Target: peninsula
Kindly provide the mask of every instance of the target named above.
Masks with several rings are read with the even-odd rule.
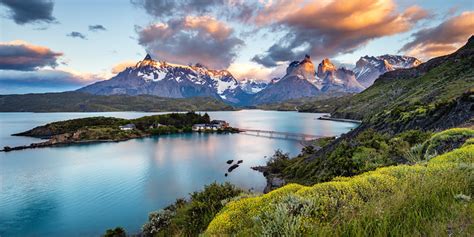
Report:
[[[229,126],[227,122],[220,120],[211,120],[207,113],[201,114],[193,112],[175,113],[147,116],[134,119],[127,119],[108,117],[91,117],[54,122],[41,126],[39,126],[27,131],[15,134],[12,136],[26,136],[47,139],[47,141],[14,147],[5,146],[2,151],[6,152],[16,150],[66,145],[84,143],[107,142],[116,142],[156,135],[177,133],[200,132],[235,133],[240,131]]]

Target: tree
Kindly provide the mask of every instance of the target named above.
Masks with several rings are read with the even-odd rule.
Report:
[[[203,118],[205,122],[206,123],[210,123],[210,117],[206,112],[203,116]]]

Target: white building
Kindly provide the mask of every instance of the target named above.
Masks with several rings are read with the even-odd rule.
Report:
[[[133,124],[125,124],[127,125],[119,126],[120,130],[125,131],[127,131],[135,129],[137,127]]]
[[[211,130],[215,131],[221,128],[219,125],[213,124],[194,124],[192,128],[193,131],[202,131]]]

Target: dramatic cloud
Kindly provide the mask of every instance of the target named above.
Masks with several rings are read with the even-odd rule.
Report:
[[[424,29],[412,34],[413,40],[403,46],[400,51],[423,59],[427,59],[434,57],[448,54],[454,51],[461,46],[466,43],[469,37],[474,34],[474,11],[464,12],[459,15],[449,19],[435,27]]]
[[[10,42],[0,42],[0,69],[14,70],[27,71],[35,70],[42,67],[49,66],[55,68],[58,64],[58,57],[62,56],[62,53],[54,52],[48,48],[40,46],[33,45],[23,41],[14,41]]]
[[[331,1],[282,1],[270,2],[261,9],[254,13],[253,20],[259,26],[270,26],[275,30],[280,30],[286,32],[285,36],[281,38],[263,54],[255,56],[252,60],[266,66],[273,66],[282,61],[289,61],[302,57],[306,52],[317,59],[334,56],[339,54],[350,53],[373,39],[396,34],[410,30],[416,22],[429,16],[428,12],[417,6],[408,7],[404,12],[398,12],[396,7],[392,0],[363,0],[359,1],[345,0]]]
[[[66,35],[66,36],[74,38],[78,38],[86,40],[87,39],[85,35],[79,32],[76,32],[74,31],[70,33]]]
[[[173,19],[165,23],[157,23],[144,28],[137,27],[137,32],[139,36],[139,44],[145,47],[147,51],[153,54],[156,58],[183,64],[195,63],[199,62],[214,68],[227,68],[236,56],[236,50],[245,43],[241,40],[233,35],[233,30],[224,23],[219,21],[212,17],[206,16],[198,16],[194,17],[188,16],[177,20]]]
[[[55,21],[55,19],[52,15],[54,4],[51,0],[0,0],[0,5],[3,5],[9,9],[10,16],[14,21],[16,23],[22,25],[28,23],[34,23],[43,22],[50,23]]]
[[[101,31],[105,31],[107,30],[103,25],[97,24],[99,25],[89,25],[89,31],[95,31],[93,32]]]
[[[49,92],[69,90],[73,90],[102,79],[101,77],[91,74],[84,74],[84,75],[61,70],[41,70],[29,72],[25,72],[6,70],[2,70],[0,73],[0,94],[26,93],[35,92]]]

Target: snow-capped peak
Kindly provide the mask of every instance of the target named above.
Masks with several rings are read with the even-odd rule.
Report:
[[[382,74],[386,72],[391,71],[398,69],[409,68],[418,66],[421,62],[421,61],[413,57],[397,55],[391,55],[385,54],[387,55],[376,56],[378,57],[370,56],[366,56],[362,57],[358,60],[354,69],[355,74],[357,79],[363,86],[368,87]]]
[[[144,80],[145,82],[150,83],[165,81],[174,81],[179,84],[201,86],[208,88],[223,99],[226,99],[226,94],[230,93],[238,87],[239,87],[239,83],[228,70],[216,70],[208,68],[202,64],[198,63],[194,65],[184,65],[169,63],[165,61],[155,61],[148,53],[145,58],[137,63],[129,72]]]
[[[264,81],[261,81],[253,79],[244,79],[239,82],[240,84],[240,88],[245,92],[250,94],[254,94],[259,92],[264,89],[268,86],[268,83]]]

